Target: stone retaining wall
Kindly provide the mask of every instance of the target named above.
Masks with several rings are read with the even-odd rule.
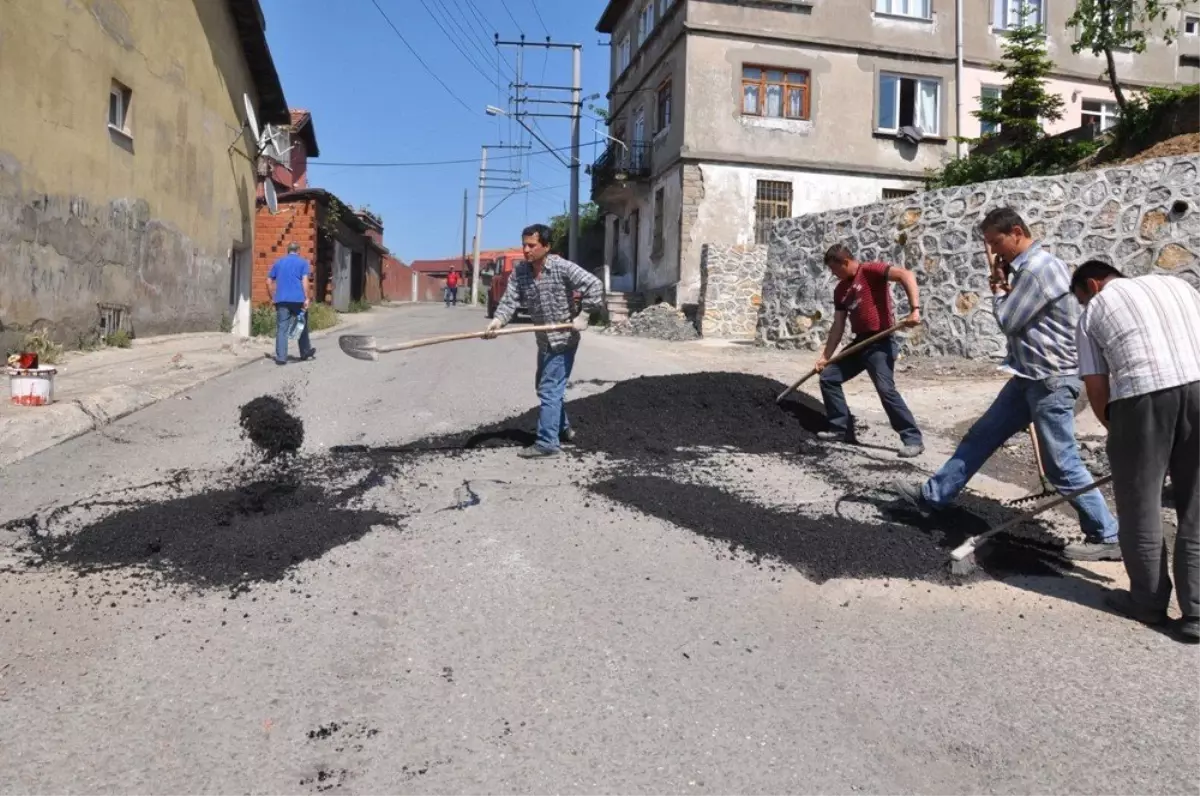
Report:
[[[916,272],[921,291],[923,326],[909,335],[904,348],[910,354],[980,357],[1003,355],[1005,341],[991,313],[987,263],[978,223],[990,209],[1009,204],[1021,213],[1036,236],[1072,267],[1089,258],[1108,260],[1130,276],[1156,272],[1180,274],[1200,290],[1200,156],[1192,155],[1063,176],[1008,180],[922,193],[892,201],[782,220],[773,229],[763,284],[758,334],[767,344],[815,349],[821,345],[833,317],[833,280],[823,263],[823,251],[836,242],[846,243],[861,261],[879,259],[899,264]],[[908,312],[902,289],[894,286],[897,314]]]
[[[724,246],[704,244],[701,254],[701,282],[698,317],[701,334],[706,337],[723,338],[754,338],[758,326],[763,278],[766,270],[768,247],[759,245],[737,246]]]

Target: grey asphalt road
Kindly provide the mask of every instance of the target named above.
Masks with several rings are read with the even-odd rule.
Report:
[[[294,579],[254,585],[246,595],[158,589],[115,572],[103,597],[70,569],[15,566],[0,575],[0,786],[5,793],[1196,793],[1200,786],[1200,658],[1196,649],[1099,610],[1103,585],[1120,584],[1120,567],[1097,567],[1091,577],[981,579],[959,586],[898,579],[809,579],[793,568],[752,562],[693,533],[584,491],[602,463],[583,457],[528,463],[496,450],[426,460],[368,496],[409,516],[296,568]],[[0,520],[150,482],[172,468],[220,469],[247,453],[237,431],[237,407],[254,396],[290,389],[307,428],[307,451],[348,444],[389,445],[499,419],[533,406],[533,340],[516,338],[425,348],[365,364],[342,356],[328,339],[315,364],[249,367],[1,471]],[[702,477],[738,488],[758,502],[803,510],[836,502],[840,493],[821,471],[766,457],[724,456]],[[637,342],[587,334],[575,380],[603,382],[697,367],[684,356],[654,356]],[[483,327],[481,312],[437,306],[376,311],[369,324],[380,337],[401,339]],[[879,465],[846,453],[837,466],[868,484],[883,481]],[[464,511],[443,511],[469,479],[483,502]],[[606,389],[603,384],[579,384],[570,396]]]

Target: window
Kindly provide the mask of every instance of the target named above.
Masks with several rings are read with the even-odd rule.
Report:
[[[654,27],[655,22],[654,5],[654,0],[652,0],[646,4],[639,16],[638,27],[638,46],[641,47],[650,35]]]
[[[632,137],[630,157],[632,170],[640,170],[645,164],[645,143],[646,139],[645,122],[645,108],[639,108],[634,113],[632,125]]]
[[[930,7],[931,0],[875,0],[875,7],[876,13],[894,16],[907,17],[922,19],[931,19]]]
[[[983,86],[981,90],[980,100],[981,110],[986,111],[995,111],[999,108],[998,104],[1002,96],[1002,88],[991,86]],[[981,120],[981,136],[994,134],[1000,131],[1000,125],[995,123]]]
[[[127,135],[129,134],[128,120],[132,93],[129,88],[114,80],[111,86],[110,91],[108,117],[108,126]]]
[[[1026,25],[1042,26],[1043,22],[1043,6],[1044,0],[993,0],[993,17],[992,24],[994,30],[1010,30],[1021,27],[1023,18]]]
[[[664,208],[665,190],[660,187],[655,194],[654,217],[653,237],[652,256],[657,257],[662,255],[664,244]]]
[[[925,135],[940,135],[940,81],[935,79],[908,77],[881,73],[879,81],[877,128],[880,132],[897,132],[902,128],[910,126],[918,128]]]
[[[1081,107],[1081,125],[1094,127],[1099,132],[1104,132],[1112,128],[1116,123],[1119,116],[1119,109],[1115,102],[1092,100],[1083,100]]]
[[[675,0],[658,0],[658,18],[660,22],[666,15],[668,11],[673,4]]]
[[[618,50],[618,62],[617,71],[618,75],[624,72],[629,66],[631,59],[631,45],[629,33],[626,33],[621,39]]]
[[[793,186],[789,182],[757,180],[755,208],[755,243],[760,244],[767,244],[775,221],[791,217]]]
[[[1196,36],[1200,35],[1200,17],[1192,16],[1185,16],[1183,30],[1184,36]]]
[[[804,120],[810,119],[810,75],[808,71],[786,71],[756,66],[745,66],[743,70],[743,86],[742,113],[747,115]]]
[[[904,189],[884,188],[882,191],[882,199],[886,200],[906,197],[916,193],[916,189]]]
[[[662,132],[670,127],[671,120],[672,86],[670,80],[660,85],[657,94],[656,132]]]

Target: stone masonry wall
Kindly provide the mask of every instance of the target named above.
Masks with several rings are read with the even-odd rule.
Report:
[[[707,244],[702,248],[700,302],[698,317],[701,334],[706,337],[721,338],[754,338],[757,329],[763,277],[766,270],[768,248],[762,245],[728,246]]]
[[[1156,272],[1179,274],[1200,290],[1200,155],[1152,160],[1138,165],[1053,177],[1005,180],[917,194],[901,199],[778,221],[772,233],[757,331],[765,342],[783,347],[819,348],[833,317],[833,280],[823,263],[823,251],[836,242],[846,243],[861,261],[883,259],[914,271],[920,284],[923,325],[908,335],[904,349],[911,354],[981,357],[1001,357],[1006,344],[991,312],[986,255],[977,224],[990,209],[1008,204],[1019,211],[1037,238],[1072,267],[1091,257],[1109,261],[1130,277]],[[902,289],[893,287],[898,317],[908,311]]]

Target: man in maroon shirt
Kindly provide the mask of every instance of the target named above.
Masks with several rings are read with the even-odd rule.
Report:
[[[923,439],[914,417],[894,384],[894,365],[899,343],[891,335],[834,364],[829,364],[842,339],[848,318],[854,337],[853,344],[894,326],[891,290],[891,282],[903,285],[911,310],[905,325],[916,326],[919,322],[919,292],[915,277],[910,271],[880,262],[859,263],[845,245],[837,244],[825,253],[824,262],[838,280],[834,293],[835,315],[824,350],[815,367],[821,373],[820,386],[831,430],[818,434],[822,440],[854,443],[858,440],[841,385],[866,370],[873,382],[892,427],[901,437],[901,446],[897,454],[902,458],[913,458],[924,452]]]

